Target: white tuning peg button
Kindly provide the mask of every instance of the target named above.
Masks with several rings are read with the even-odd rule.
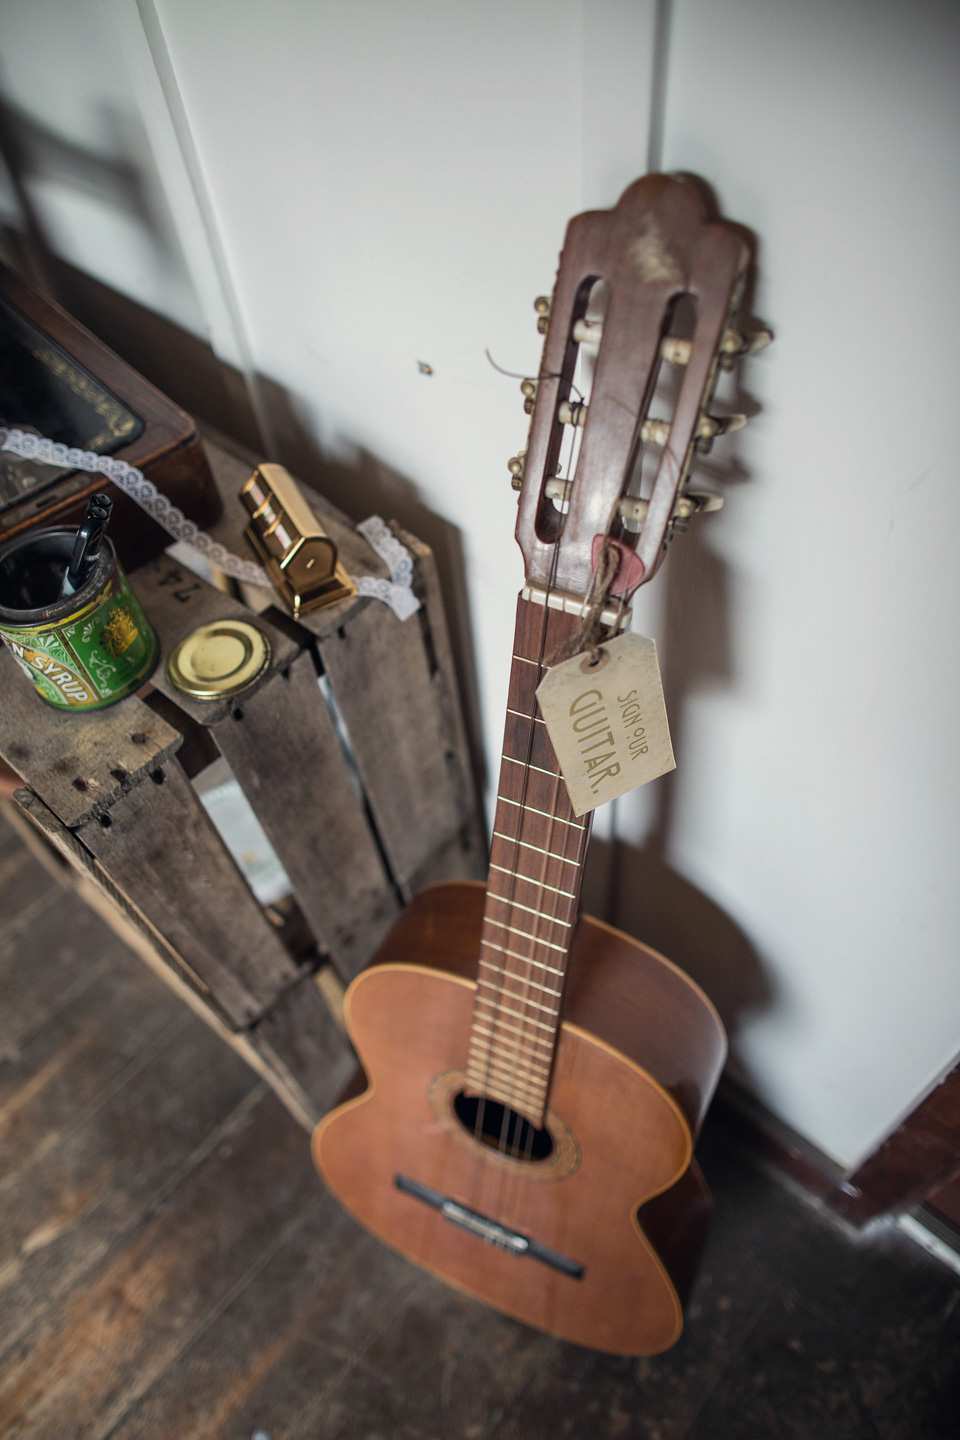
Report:
[[[747,417],[741,414],[733,414],[723,417],[703,415],[698,423],[696,435],[698,439],[712,439],[738,430],[747,424]]]
[[[692,347],[692,341],[668,336],[661,341],[660,352],[661,358],[668,363],[679,365],[688,365]]]
[[[704,513],[716,512],[723,507],[724,501],[722,496],[712,491],[700,490],[688,485],[686,493],[688,497],[696,502],[698,510]]]
[[[588,408],[585,402],[572,402],[565,400],[560,403],[557,414],[560,423],[583,427],[586,421]]]
[[[580,344],[585,344],[593,346],[599,346],[602,339],[603,326],[601,321],[591,321],[582,319],[575,322],[572,333],[574,341]]]
[[[667,444],[670,432],[670,422],[662,419],[648,419],[641,425],[641,438],[644,443],[652,444],[663,447]]]

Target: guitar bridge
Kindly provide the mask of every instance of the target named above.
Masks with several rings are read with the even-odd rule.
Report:
[[[518,1257],[527,1255],[577,1280],[582,1279],[585,1272],[584,1265],[505,1226],[402,1174],[396,1174],[393,1181],[397,1189],[418,1199],[434,1208],[446,1219],[498,1248]]]

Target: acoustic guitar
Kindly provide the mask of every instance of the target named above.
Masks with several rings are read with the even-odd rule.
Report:
[[[715,500],[689,477],[692,458],[736,420],[708,414],[719,370],[760,343],[742,337],[736,323],[751,253],[739,229],[710,218],[700,192],[685,181],[651,174],[630,186],[614,210],[579,215],[568,226],[554,296],[537,302],[545,342],[539,377],[522,385],[532,417],[527,451],[510,464],[520,493],[517,533],[527,578],[519,600],[488,885],[448,882],[420,892],[346,996],[346,1019],[366,1076],[366,1085],[321,1121],[312,1140],[315,1163],[333,1194],[365,1227],[402,1254],[459,1289],[545,1332],[605,1352],[643,1356],[672,1346],[682,1330],[682,1299],[702,1238],[710,1198],[692,1157],[693,1142],[725,1059],[724,1028],[706,995],[671,961],[606,924],[577,914],[590,817],[575,814],[537,703],[536,690],[559,647],[575,641],[597,573],[597,550],[613,542],[616,571],[600,601],[604,640],[626,624],[626,596],[655,573],[673,533]],[[672,415],[648,415],[669,369],[674,377]],[[581,348],[595,360],[588,404],[575,385]],[[571,440],[578,442],[575,471],[561,474]]]

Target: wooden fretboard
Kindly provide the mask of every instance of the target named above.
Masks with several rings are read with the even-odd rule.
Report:
[[[546,670],[543,662],[576,627],[578,617],[521,598],[519,602],[478,974],[466,1074],[472,1091],[510,1106],[539,1128],[543,1123],[559,1023],[564,977],[575,922],[590,817],[575,818],[554,752],[536,703],[535,692]]]

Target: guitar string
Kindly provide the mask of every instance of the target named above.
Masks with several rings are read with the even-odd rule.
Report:
[[[537,886],[539,893],[533,930],[530,934],[533,952],[528,969],[534,969],[536,948],[544,942],[540,933],[543,923],[556,928],[562,904],[561,896],[546,882],[556,829],[560,819],[558,811],[563,789],[562,777],[557,767],[553,774],[552,796],[546,806],[549,822],[538,879],[530,875],[519,876],[520,850],[531,772],[530,765],[535,737],[536,709],[535,684],[531,710],[527,717],[529,725],[514,844],[514,863],[511,869],[509,893],[499,897],[506,907],[508,919],[516,919],[516,888],[518,879],[522,878]],[[496,1000],[490,1006],[496,1011],[506,996],[516,997],[524,1013],[518,1014],[517,1041],[510,1043],[513,1086],[508,1082],[500,1091],[507,1097],[513,1089],[513,1099],[520,1104],[520,1090],[527,1084],[523,1077],[534,1074],[532,1060],[524,1064],[522,1050],[525,1042],[532,1055],[538,1023],[530,1014],[532,977],[520,975],[508,969],[508,957],[503,955]],[[550,575],[544,599],[537,652],[537,684],[545,670],[544,663],[549,623],[549,597],[554,589],[562,530],[555,541]],[[565,824],[561,854],[577,867],[579,884],[588,825],[578,827]],[[537,1075],[533,1082],[535,1091],[542,1090],[544,1097],[544,1119],[559,1035],[560,1007],[559,1002],[556,1011],[550,1013],[555,1022],[549,1072],[545,1077]],[[523,1183],[520,1172],[512,1174],[503,1167],[499,1171],[492,1213],[504,1213],[504,1186],[510,1192]],[[522,1113],[504,1105],[497,1151],[502,1155],[508,1150],[511,1127],[516,1144],[518,1127],[507,1112],[520,1113],[521,1127],[525,1121]],[[537,1129],[527,1121],[522,1160],[529,1162]],[[500,1016],[491,1021],[492,1032],[488,1039],[485,1075],[489,1078],[490,1060],[496,1038],[496,1030],[504,1017]],[[565,857],[571,829],[577,837],[575,857]],[[545,908],[543,901],[546,893],[556,896]],[[507,980],[518,986],[516,991],[506,991]],[[576,436],[572,437],[569,466],[572,462]],[[569,942],[564,957],[564,973],[569,955]],[[563,988],[564,975],[560,977],[559,990]],[[509,1205],[511,1213],[517,1207]]]
[[[483,1077],[484,1085],[479,1100],[474,1130],[475,1138],[481,1139],[491,1067],[494,1062],[498,1028],[504,1023],[501,1009],[507,996],[518,1000],[526,1015],[518,1015],[517,1040],[508,1046],[513,1058],[505,1061],[501,1050],[500,1064],[510,1066],[505,1072],[518,1084],[498,1086],[503,1095],[517,1098],[528,1077],[535,1073],[531,1060],[523,1064],[522,1049],[525,1041],[532,1052],[537,1022],[529,1016],[531,976],[522,977],[510,971],[508,956],[502,953],[506,946],[501,946],[502,957],[494,990],[494,999],[488,1002],[493,1013],[484,1049]],[[555,928],[561,906],[561,896],[557,894],[550,914],[542,906],[546,883],[555,832],[560,819],[558,814],[563,782],[558,766],[553,775],[553,789],[548,808],[549,822],[543,859],[540,863],[539,895],[531,940],[534,955],[538,944],[544,943],[540,932],[543,922]],[[518,869],[521,857],[520,846],[531,772],[530,767],[534,742],[537,704],[534,692],[523,768],[509,892],[507,896],[496,896],[504,902],[508,921],[516,919]],[[537,685],[542,677],[549,616],[549,598],[554,588],[563,530],[561,527],[554,543],[550,573],[544,598],[537,659]],[[561,851],[565,852],[572,828],[577,838],[576,857],[568,857],[577,868],[577,892],[582,879],[582,870],[592,817],[578,828],[566,825]],[[557,1009],[550,1014],[555,1023],[549,1073],[535,1082],[535,1087],[542,1087],[544,1095],[544,1120],[546,1116],[546,1100],[552,1081],[560,1032],[560,1010],[563,1000],[559,995]],[[508,1148],[511,1125],[510,1112],[514,1107],[504,1104],[497,1150],[503,1155]],[[567,926],[571,932],[564,955],[564,973],[560,978],[560,992],[564,987],[576,914],[568,910],[572,917]],[[523,1160],[530,1161],[536,1130],[528,1121]],[[572,467],[576,438],[575,432],[572,437],[567,469]],[[494,1213],[499,1210],[503,1176],[501,1169],[497,1203]],[[624,601],[620,598],[616,629],[622,616]],[[517,986],[520,993],[506,990],[508,980]],[[505,761],[501,759],[500,780],[505,779]],[[533,970],[535,962],[532,955],[527,970]],[[501,805],[501,787],[498,786],[498,810]],[[581,619],[586,605],[586,598],[581,608]],[[518,1128],[513,1122],[514,1140]],[[533,877],[523,875],[523,879],[532,881]]]
[[[568,857],[577,869],[576,891],[578,896],[592,819],[591,814],[579,828],[560,818],[559,810],[566,794],[564,781],[554,752],[554,768],[551,799],[548,804],[549,824],[543,851],[554,853],[555,832],[558,824],[564,824],[563,840],[557,847],[558,852],[565,853],[571,832],[576,836],[575,857]],[[563,966],[564,973],[559,979],[557,1002],[550,1071],[544,1082],[544,1123],[548,1112],[547,1100],[552,1084],[561,1035],[562,993],[565,987],[579,903],[567,907],[569,935]],[[526,1206],[522,1204],[522,1197],[529,1197],[529,1190],[524,1187],[522,1172],[516,1170],[497,1186],[495,1214],[509,1212],[515,1216],[520,1228],[524,1228]],[[560,896],[554,901],[552,915],[542,904],[550,860],[546,852],[540,864],[540,899],[532,938],[536,946],[541,919],[551,926],[555,926],[561,907]],[[546,635],[549,623],[549,611],[545,606],[538,663],[537,685],[548,668],[543,665]],[[530,1126],[526,1136],[523,1159],[530,1163],[535,1132]],[[587,597],[583,598],[579,620],[586,613]],[[567,795],[565,809],[575,821]],[[515,1193],[519,1187],[521,1200],[517,1204]],[[524,1004],[530,998],[527,984]],[[621,603],[618,620],[623,613]],[[534,697],[534,713],[537,703]]]
[[[508,958],[500,946],[501,959],[498,969],[494,1000],[491,1005],[494,1014],[484,1048],[483,1084],[474,1127],[475,1139],[481,1141],[486,1110],[486,1090],[489,1086],[498,1026],[502,1021],[499,1011],[503,1002],[508,977]],[[516,896],[517,868],[522,858],[520,843],[535,733],[534,719],[536,708],[535,696],[523,763],[517,832],[514,841],[514,852],[509,881],[509,894],[504,898],[509,914],[513,914]],[[562,525],[554,542],[541,622],[538,657],[538,671],[542,666],[546,642],[547,619],[549,614],[549,597],[554,588],[563,531]],[[517,1054],[517,1060],[504,1062],[512,1066],[512,1078],[533,1074],[532,1064],[522,1065],[523,1032],[516,1045],[509,1048]],[[498,1149],[504,1149],[508,1123],[508,1106],[504,1105]],[[506,765],[502,756],[498,784],[498,796],[494,814],[501,808],[500,792]],[[508,1094],[511,1088],[516,1092],[516,1086],[503,1086],[503,1093]],[[516,664],[514,659],[511,664],[511,675]],[[488,897],[491,888],[488,880]]]
[[[508,908],[508,913],[512,913],[516,896],[517,868],[522,859],[520,842],[523,815],[529,783],[535,728],[531,722],[526,742],[523,762],[517,833],[513,840],[513,858],[507,896],[502,897]],[[504,947],[489,943],[501,955],[495,988],[495,999],[492,1004],[495,1014],[490,1025],[491,1033],[487,1036],[483,1069],[484,1089],[489,1085],[498,1025],[502,1019],[497,1013],[503,1001],[508,973],[508,957],[502,953]],[[547,587],[547,597],[553,589],[558,561],[561,532],[554,544],[550,574]],[[478,1109],[474,1133],[478,1140],[482,1137],[486,1100],[482,1093]],[[539,660],[542,661],[546,640],[546,623],[549,610],[544,604],[539,645]],[[512,1065],[514,1079],[525,1071],[532,1074],[532,1067],[522,1065],[522,1057],[507,1063]],[[508,1108],[505,1104],[498,1149],[505,1146],[505,1127],[508,1123]],[[498,797],[495,813],[501,808],[500,791],[506,766],[502,757],[498,785]],[[518,1047],[523,1046],[523,1033],[518,1038]],[[507,1093],[513,1087],[503,1086],[503,1094]],[[513,660],[510,673],[517,663]]]
[[[579,885],[590,822],[578,827],[570,820],[560,821],[559,810],[563,783],[558,766],[553,775],[553,790],[548,806],[549,823],[539,881],[530,876],[521,877],[537,884],[540,892],[533,931],[529,933],[535,951],[538,944],[549,944],[540,933],[542,924],[555,927],[560,917],[561,902],[558,895],[552,906],[544,907],[543,900],[545,889],[553,893],[546,881],[551,855],[556,854],[553,844],[558,823],[564,823],[564,838],[559,850],[565,853],[571,830],[577,838],[576,857],[564,857],[577,867]],[[531,1047],[537,1041],[536,1031],[543,1023],[528,1014],[534,1003],[529,989],[533,983],[531,975],[521,976],[510,972],[505,963],[502,968],[497,1000],[490,1003],[495,1010],[504,997],[516,998],[526,1013],[517,1015],[519,1026],[510,1027],[520,1038],[508,1046],[514,1052],[511,1061],[514,1077],[521,1083],[513,1086],[515,1098],[525,1083],[522,1077],[531,1073],[531,1063],[525,1065],[516,1052],[526,1043]],[[560,1003],[550,1014],[555,1023],[549,1073],[544,1077],[540,1076],[535,1080],[534,1089],[542,1087],[545,1098],[551,1083],[560,1023]],[[522,835],[527,792],[530,775],[529,769],[525,767],[517,820],[517,842]],[[545,604],[537,663],[538,671],[537,684],[545,669],[543,664],[547,629],[549,622],[549,609]],[[510,918],[517,919],[514,908],[520,903],[516,899],[517,864],[512,869],[510,895],[502,898]],[[502,1153],[508,1147],[510,1123],[505,1110],[501,1124],[501,1133],[498,1148]],[[532,726],[527,749],[527,766],[535,736],[536,702],[534,697],[532,714],[528,717]],[[548,596],[555,583],[556,563],[562,531],[554,546],[554,562],[548,587]],[[525,1143],[525,1158],[529,1158],[536,1130],[529,1123]],[[494,1033],[488,1038],[487,1054],[488,1061],[493,1047],[498,1020],[491,1021]],[[568,469],[572,469],[573,455],[576,439],[572,436]],[[507,979],[516,984],[520,993],[505,990]],[[569,942],[563,959],[565,972],[570,949]],[[570,930],[576,919],[564,923]],[[561,977],[559,989],[563,988],[565,974]],[[581,606],[581,619],[586,605],[586,599]],[[519,844],[515,848],[516,857],[519,862]],[[530,969],[537,963],[532,955]],[[490,1074],[488,1062],[486,1073]],[[543,1008],[537,1003],[536,1008]]]
[[[534,743],[537,704],[535,692],[531,702],[531,713],[527,716],[529,727],[518,808],[516,835],[514,839],[514,862],[511,868],[509,894],[502,897],[509,917],[515,918],[517,882],[519,878],[532,879],[518,874],[522,860],[521,845],[528,792],[532,773],[530,768]],[[513,1068],[513,1078],[523,1082],[524,1074],[532,1075],[534,1067],[532,1046],[536,1027],[530,1023],[529,1013],[520,1019],[518,1041],[513,1049],[516,1057],[510,1063]],[[539,677],[543,670],[549,620],[549,598],[554,590],[563,530],[561,525],[554,543],[549,576],[544,599],[536,663]],[[506,995],[506,982],[512,979],[521,991],[518,1000],[526,1013],[530,1008],[530,975],[525,978],[510,972],[508,955],[504,955],[500,973],[497,1005],[502,1005]],[[536,919],[531,937],[534,952],[539,941],[538,930],[543,914],[541,906],[550,857],[545,853],[541,865]],[[505,1108],[501,1124],[501,1133],[497,1149],[505,1151],[509,1129],[509,1119]],[[552,849],[553,814],[550,824],[545,851]],[[549,1086],[549,1074],[545,1083],[540,1079],[534,1079],[535,1089],[541,1086],[546,1090]],[[569,472],[576,438],[573,434],[567,466]],[[527,1064],[523,1063],[522,1047],[526,1043],[530,1048]],[[550,806],[552,812],[556,804],[556,790]],[[491,1052],[494,1036],[491,1036],[487,1054]],[[531,964],[526,967],[531,970],[536,963],[531,955]],[[518,1087],[514,1084],[513,1089],[516,1096]],[[550,923],[558,918],[555,913]]]
[[[575,858],[570,857],[577,868],[577,893],[580,885],[592,820],[592,813],[578,829],[561,820],[559,810],[565,790],[563,779],[554,755],[553,793],[549,805],[549,825],[543,851],[554,853],[554,835],[558,823],[565,823],[563,842],[557,848],[565,853],[572,828],[577,838]],[[521,1171],[508,1172],[506,1178],[501,1170],[492,1214],[512,1213],[523,1229],[526,1206],[515,1203],[515,1192],[519,1186],[521,1197],[530,1195],[524,1187]],[[553,926],[559,917],[560,897],[555,898],[553,913],[549,914],[542,904],[549,864],[549,855],[545,853],[541,862],[540,895],[532,939],[536,947],[541,920]],[[547,1113],[546,1099],[553,1082],[553,1075],[561,1034],[562,993],[556,1008],[550,1073],[542,1083],[545,1097],[544,1121]],[[568,909],[570,934],[564,959],[564,973],[559,982],[560,992],[565,987],[578,905]],[[549,611],[545,605],[537,664],[538,668],[537,685],[545,669],[543,664],[545,640],[549,621]],[[535,1131],[528,1125],[523,1154],[524,1161],[530,1162]],[[623,618],[625,599],[619,596],[617,613],[612,628],[618,630]],[[526,992],[520,1002],[525,1005],[529,999],[529,984],[518,979],[517,983],[522,984]],[[522,833],[523,809],[518,818],[518,834]],[[581,608],[581,620],[586,610],[587,601],[586,596]],[[571,817],[573,812],[568,799],[566,808]],[[531,732],[535,722],[531,716]],[[534,715],[537,702],[534,697]],[[609,538],[609,528],[604,538]],[[512,898],[508,903],[513,908]],[[506,1147],[501,1143],[501,1151]]]

